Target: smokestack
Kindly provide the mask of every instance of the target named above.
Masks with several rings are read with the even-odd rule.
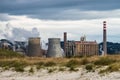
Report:
[[[64,53],[67,57],[66,53],[66,49],[67,37],[67,32],[64,32]]]
[[[103,47],[104,55],[107,55],[107,37],[106,34],[107,36],[106,25],[106,21],[103,21]]]

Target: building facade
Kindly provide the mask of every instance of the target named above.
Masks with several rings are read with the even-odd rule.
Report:
[[[75,56],[87,56],[98,55],[98,45],[96,41],[75,41]]]

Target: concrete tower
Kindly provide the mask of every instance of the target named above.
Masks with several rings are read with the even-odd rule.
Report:
[[[28,47],[28,51],[27,55],[31,57],[38,57],[42,56],[42,53],[40,43],[40,38],[38,37],[34,38],[29,38]]]
[[[66,50],[67,39],[67,34],[68,33],[64,32],[64,53],[67,57]]]
[[[48,47],[48,51],[46,56],[49,57],[63,57],[63,55],[60,45],[60,39],[58,38],[49,38],[48,41],[49,39]]]
[[[103,49],[104,55],[107,55],[107,37],[106,34],[107,36],[106,25],[106,21],[103,21]]]

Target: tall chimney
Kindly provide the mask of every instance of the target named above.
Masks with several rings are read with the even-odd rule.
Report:
[[[107,55],[107,37],[106,34],[107,36],[106,27],[106,21],[103,21],[103,47],[104,55]]]
[[[67,57],[66,53],[66,49],[67,39],[67,32],[64,32],[64,52]]]

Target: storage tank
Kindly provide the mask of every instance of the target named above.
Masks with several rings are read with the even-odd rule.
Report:
[[[28,51],[27,55],[31,57],[38,57],[42,56],[42,53],[40,43],[40,38],[38,37],[34,37],[36,38],[29,38],[28,45]]]
[[[49,57],[63,57],[63,53],[60,46],[60,38],[49,38],[48,41],[49,39],[48,47],[48,51],[46,56]]]

